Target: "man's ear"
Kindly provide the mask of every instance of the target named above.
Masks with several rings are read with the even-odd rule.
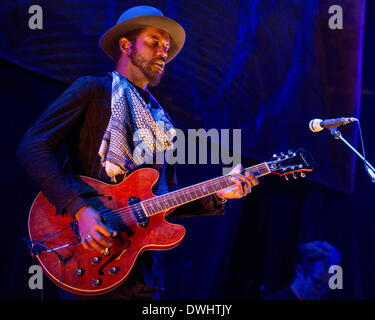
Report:
[[[128,54],[131,47],[131,43],[127,38],[123,37],[119,39],[119,45],[120,51],[126,54]]]

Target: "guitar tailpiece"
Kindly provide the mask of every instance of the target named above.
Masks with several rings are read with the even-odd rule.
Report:
[[[27,242],[28,248],[30,249],[32,257],[35,258],[36,256],[42,252],[45,252],[47,249],[45,245],[41,243],[24,238],[22,238],[23,241]]]

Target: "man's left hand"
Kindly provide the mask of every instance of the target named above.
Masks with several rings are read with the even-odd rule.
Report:
[[[258,180],[251,174],[246,172],[242,173],[243,166],[239,164],[234,168],[233,168],[229,174],[233,176],[231,178],[235,185],[222,190],[216,193],[216,195],[223,200],[228,199],[236,199],[241,198],[245,196],[251,192],[251,187],[258,185]]]

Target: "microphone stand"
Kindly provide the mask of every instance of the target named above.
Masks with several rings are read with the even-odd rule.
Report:
[[[370,176],[373,183],[375,183],[375,168],[366,160],[365,159],[353,146],[351,146],[349,142],[343,138],[341,133],[338,129],[337,131],[337,127],[335,127],[329,129],[331,133],[334,137],[335,139],[340,140],[346,144],[358,157],[364,161],[366,170],[369,175]]]

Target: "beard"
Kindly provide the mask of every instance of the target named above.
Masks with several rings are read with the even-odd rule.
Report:
[[[164,70],[160,73],[156,71],[153,71],[152,66],[153,68],[154,63],[161,60],[166,61],[159,57],[149,60],[145,59],[144,57],[138,54],[136,46],[133,46],[132,49],[131,54],[130,52],[129,57],[132,62],[144,75],[149,82],[149,86],[153,87],[157,86],[160,82],[164,74]]]

